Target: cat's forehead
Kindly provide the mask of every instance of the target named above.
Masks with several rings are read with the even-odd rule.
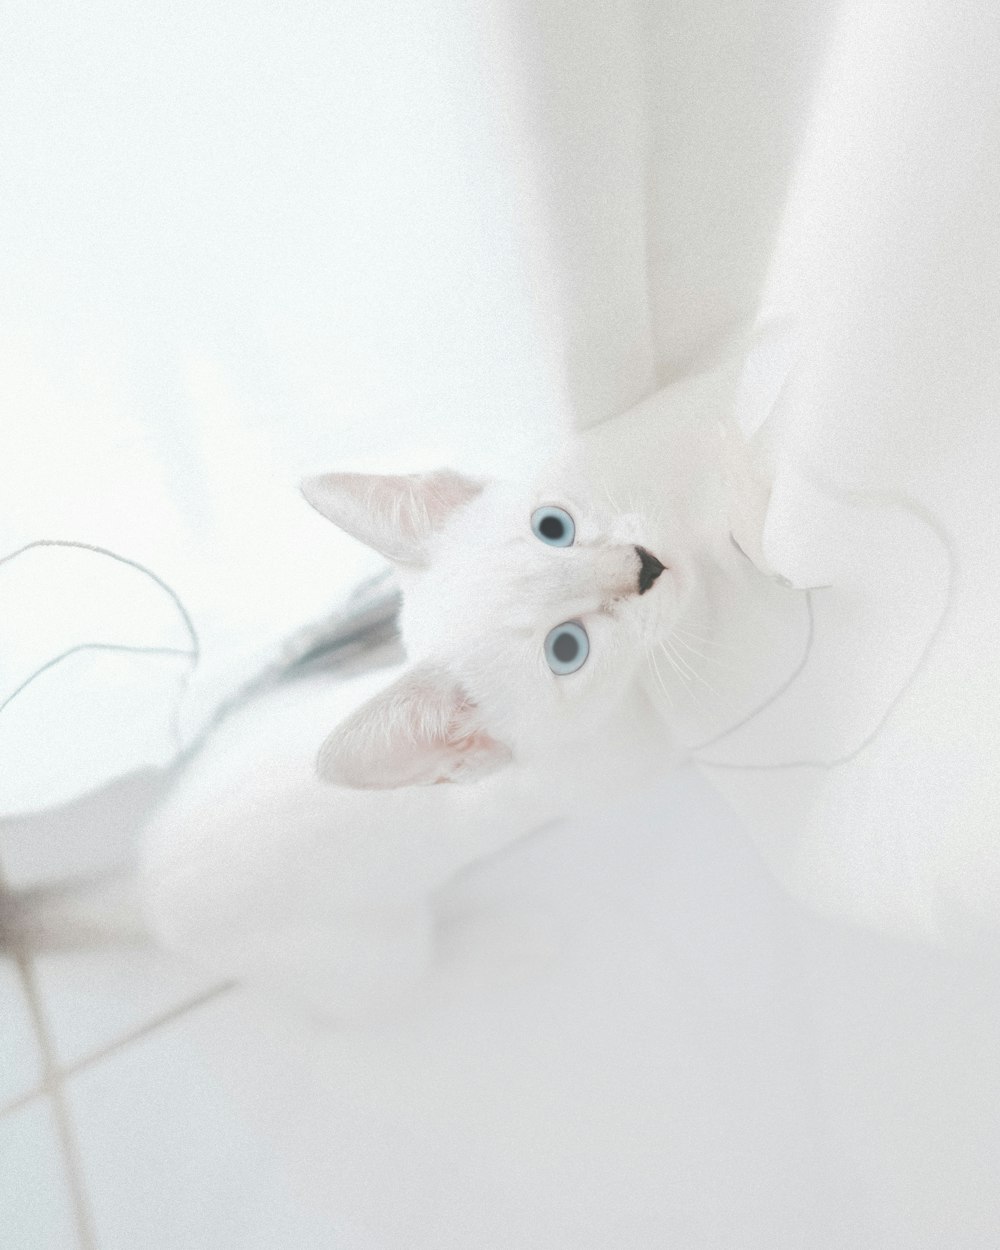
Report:
[[[530,495],[518,493],[493,502],[485,501],[469,510],[463,522],[444,534],[423,580],[423,588],[444,610],[460,602],[459,620],[476,621],[479,629],[535,620],[539,609],[561,606],[580,589],[583,550],[556,549],[539,541],[532,529],[531,517],[538,504]],[[575,508],[576,504],[566,496],[545,501]],[[580,520],[581,532],[588,527]]]
[[[598,480],[572,457],[544,467],[518,483],[506,483],[493,494],[487,494],[481,502],[484,515],[492,513],[498,523],[504,524],[512,531],[530,534],[532,516],[537,507],[554,506],[567,510],[580,531],[586,532],[593,540],[612,536],[617,518],[623,513],[606,484]]]
[[[539,467],[528,480],[528,495],[535,496],[556,493],[593,505],[599,503],[600,495],[594,475],[585,460],[578,453],[568,452]]]

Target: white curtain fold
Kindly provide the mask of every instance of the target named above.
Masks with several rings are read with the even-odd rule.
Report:
[[[858,757],[828,768],[708,769],[785,882],[814,905],[898,931],[940,934],[993,923],[1000,793],[992,776],[1000,694],[992,653],[997,583],[998,195],[1000,16],[989,0],[752,5],[711,0],[460,5],[450,0],[396,0],[379,6],[253,5],[230,11],[182,1],[156,19],[114,0],[79,9],[53,3],[4,13],[0,319],[3,455],[0,461],[0,555],[44,537],[94,542],[148,565],[180,594],[200,632],[201,655],[180,716],[188,734],[302,623],[325,613],[369,566],[299,503],[295,481],[305,472],[367,462],[402,468],[443,459],[493,471],[568,427],[604,420],[691,369],[760,316],[792,327],[796,364],[773,419],[774,490],[763,539],[768,562],[800,586],[836,582],[816,597],[816,642],[800,683],[725,747],[727,764],[786,763],[793,743],[832,763],[881,728]],[[166,756],[178,674],[150,658],[79,653],[38,680],[0,715],[0,806],[9,811],[45,806]],[[0,700],[52,654],[88,641],[173,641],[179,623],[149,585],[66,553],[60,574],[36,551],[0,568]],[[96,696],[120,687],[118,705]]]

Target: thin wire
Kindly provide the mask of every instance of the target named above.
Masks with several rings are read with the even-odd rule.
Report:
[[[239,987],[236,981],[228,980],[213,985],[196,995],[180,1003],[134,1029],[60,1069],[59,1075],[64,1079],[70,1078],[117,1053],[126,1047],[175,1022],[191,1012],[209,1004]]]
[[[152,647],[123,644],[91,642],[71,647],[46,662],[33,672],[0,702],[1,713],[19,694],[41,675],[73,654],[89,651],[105,651],[157,655],[170,655],[190,658],[194,653],[184,649],[168,647]]]
[[[74,540],[41,539],[28,543],[15,551],[0,558],[0,567],[28,551],[37,548],[65,548],[85,550],[102,555],[122,564],[135,569],[148,577],[165,591],[174,603],[191,639],[192,650],[200,656],[200,644],[197,632],[189,614],[177,592],[165,581],[145,565],[140,562],[95,544]]]
[[[173,602],[191,640],[190,651],[180,648],[147,646],[101,642],[88,642],[71,647],[47,661],[34,671],[0,702],[0,713],[40,676],[73,654],[88,651],[100,651],[136,654],[181,656],[190,659],[190,664],[182,679],[180,691],[172,713],[172,729],[178,748],[183,746],[179,720],[180,704],[201,657],[200,640],[190,615],[178,593],[154,571],[138,561],[97,545],[75,540],[40,539],[29,543],[0,558],[0,567],[33,549],[48,548],[78,549],[101,555],[140,572],[161,588]]]
[[[47,1015],[44,1008],[33,961],[29,955],[20,954],[14,956],[39,1049],[42,1071],[42,1088],[49,1096],[55,1129],[77,1234],[81,1250],[97,1250],[93,1217],[86,1189],[78,1140],[70,1113]]]
[[[779,762],[742,763],[699,759],[692,754],[694,761],[706,767],[736,771],[769,771],[804,768],[830,770],[847,764],[859,756],[879,735],[925,665],[943,630],[953,608],[958,578],[958,563],[949,534],[933,515],[915,502],[889,492],[869,491],[840,491],[841,495],[868,505],[888,502],[917,518],[937,537],[945,554],[948,570],[944,604],[936,622],[909,675],[890,701],[873,727],[851,750],[830,760],[808,758]],[[804,664],[795,673],[796,678]]]
[[[805,597],[807,616],[807,634],[801,657],[795,668],[782,684],[761,703],[740,720],[709,739],[692,748],[692,752],[698,752],[716,744],[743,727],[763,712],[785,694],[798,678],[804,669],[810,657],[814,642],[815,626],[814,610],[811,590],[806,590]]]

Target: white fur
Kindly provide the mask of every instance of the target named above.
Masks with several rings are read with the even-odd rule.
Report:
[[[717,420],[729,382],[716,373],[662,394],[611,424],[596,427],[530,483],[473,482],[451,472],[392,480],[333,474],[306,484],[308,500],[351,533],[399,561],[404,590],[403,629],[409,667],[346,684],[316,678],[288,686],[247,706],[220,727],[146,832],[143,877],[149,923],[160,940],[225,974],[266,983],[330,1014],[365,1010],[404,995],[433,955],[433,897],[463,868],[550,820],[673,764],[677,751],[654,654],[686,613],[713,611],[713,586],[759,576],[730,543],[732,501],[748,488],[726,447],[730,434]],[[569,618],[583,622],[592,644],[587,662],[574,674],[557,678],[546,666],[542,645],[549,630]],[[576,542],[569,548],[547,547],[530,531],[531,512],[541,504],[558,504],[576,520]],[[668,566],[651,589],[638,594],[638,544]]]

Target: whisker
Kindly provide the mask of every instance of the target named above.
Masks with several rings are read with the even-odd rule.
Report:
[[[734,665],[728,664],[716,656],[703,653],[684,639],[672,633],[670,641],[682,647],[689,653],[707,663],[713,664],[718,668],[726,672],[734,673],[739,671]]]
[[[677,637],[681,636],[699,644],[712,647],[731,652],[736,650],[734,644],[725,642],[708,636],[699,634],[680,627],[675,626],[671,631],[671,637]]]
[[[664,682],[657,665],[655,656],[652,652],[649,657],[657,682],[671,709],[673,709],[673,700]]]
[[[697,697],[686,675],[678,665],[675,658],[667,649],[662,642],[659,645],[667,661],[679,679],[686,694],[690,696],[694,702],[698,702]]]
[[[733,642],[724,641],[716,637],[705,634],[678,625],[671,628],[671,636],[681,635],[697,644],[715,648],[733,654],[737,653],[739,649]]]
[[[685,672],[689,674],[693,673],[691,667],[684,662],[682,657],[669,645],[669,640],[665,640],[660,643],[661,650],[671,659],[676,670],[680,673]]]
[[[606,479],[602,479],[601,484],[607,498],[612,507],[618,514],[622,514],[622,509],[611,493],[607,483]]]
[[[718,692],[685,658],[674,652],[677,661],[698,681],[708,689],[711,693],[717,697],[721,697]]]

